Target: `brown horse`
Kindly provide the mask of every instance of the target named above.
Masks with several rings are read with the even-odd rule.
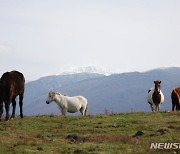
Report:
[[[180,87],[176,87],[178,88],[174,88],[171,94],[172,104],[172,111],[173,111],[175,110],[180,111]]]
[[[3,113],[3,102],[5,103],[6,115],[6,121],[10,120],[9,119],[9,108],[11,101],[13,107],[12,114],[11,118],[15,118],[16,100],[15,101],[17,95],[19,95],[19,99],[20,113],[20,117],[23,118],[23,111],[22,107],[23,105],[24,89],[25,79],[22,73],[21,73],[17,71],[10,71],[12,72],[7,72],[3,74],[0,80],[0,120]]]

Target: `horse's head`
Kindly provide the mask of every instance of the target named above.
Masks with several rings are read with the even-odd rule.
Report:
[[[155,80],[154,83],[155,85],[154,92],[159,93],[160,93],[161,85],[161,81],[157,80]]]
[[[51,103],[51,102],[56,100],[56,95],[60,95],[58,92],[50,91],[46,101],[47,104]]]

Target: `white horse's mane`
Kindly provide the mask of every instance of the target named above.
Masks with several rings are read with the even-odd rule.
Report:
[[[49,92],[49,94],[52,93],[59,95],[61,95],[59,92],[52,90]]]

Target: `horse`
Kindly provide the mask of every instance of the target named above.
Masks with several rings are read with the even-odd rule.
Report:
[[[161,90],[161,81],[157,80],[155,81],[154,82],[155,86],[153,88],[149,89],[147,97],[147,100],[150,105],[152,112],[155,111],[160,111],[160,103],[161,105],[164,101],[164,96]]]
[[[175,88],[173,89],[171,94],[172,106],[172,111],[176,110],[179,111],[180,111],[180,87]]]
[[[72,113],[76,113],[74,112],[80,111],[83,116],[86,116],[87,114],[87,105],[88,107],[87,99],[85,97],[81,96],[76,96],[72,97],[66,96],[63,95],[58,92],[52,91],[50,91],[46,101],[47,105],[48,104],[54,101],[58,106],[63,116],[64,114],[64,116],[68,113],[66,112]]]
[[[3,113],[3,101],[5,104],[6,116],[5,120],[8,121],[9,119],[9,108],[11,101],[13,107],[12,112],[11,119],[15,118],[16,100],[15,101],[17,95],[19,95],[19,99],[20,113],[20,117],[23,118],[23,110],[22,108],[23,104],[24,90],[25,80],[24,76],[21,72],[15,71],[10,71],[12,72],[7,72],[3,74],[0,80],[0,121]]]

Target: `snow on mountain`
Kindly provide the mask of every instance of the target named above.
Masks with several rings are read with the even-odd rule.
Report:
[[[96,66],[92,66],[94,65],[90,66],[75,66],[67,68],[66,71],[65,71],[62,73],[60,74],[66,75],[70,74],[85,73],[93,73],[105,75],[108,75],[113,74],[111,72],[106,69]]]

